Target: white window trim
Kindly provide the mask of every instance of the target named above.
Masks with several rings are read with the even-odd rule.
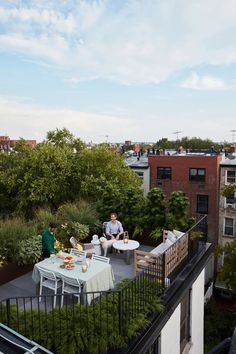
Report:
[[[236,170],[232,169],[227,169],[225,173],[225,185],[229,185],[235,183],[236,183]],[[227,181],[228,175],[228,171],[233,172],[235,172],[235,181],[233,182],[229,182]]]
[[[231,208],[236,208],[236,203],[227,203],[227,199],[225,196],[224,201],[224,207],[226,208],[230,207]],[[234,198],[236,198],[236,192],[234,192]]]
[[[235,219],[232,217],[224,217],[223,228],[223,236],[225,237],[232,238],[230,239],[235,238]],[[225,226],[226,218],[234,220],[233,221],[233,235],[231,235],[225,234]]]

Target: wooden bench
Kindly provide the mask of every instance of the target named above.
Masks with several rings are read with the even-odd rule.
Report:
[[[147,270],[150,272],[152,268],[154,273],[159,277],[168,277],[181,262],[185,259],[188,254],[188,233],[180,233],[174,242],[171,242],[168,238],[167,232],[163,234],[163,242],[158,246],[151,251],[147,252],[139,250],[134,250],[134,261],[135,273],[141,272]]]

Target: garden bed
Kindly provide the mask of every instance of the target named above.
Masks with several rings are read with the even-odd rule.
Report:
[[[0,285],[2,285],[8,282],[25,274],[29,272],[33,269],[33,265],[18,265],[15,263],[10,263],[10,262],[0,268]]]

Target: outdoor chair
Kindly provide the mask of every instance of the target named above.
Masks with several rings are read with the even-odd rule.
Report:
[[[109,265],[110,261],[110,258],[102,256],[97,255],[93,255],[92,258],[92,260],[95,260],[100,261],[106,263],[108,263]]]
[[[53,272],[45,270],[39,267],[38,269],[40,273],[40,278],[39,301],[41,301],[42,289],[44,287],[48,288],[54,291],[54,293],[56,296],[58,288],[62,286],[61,280],[55,276],[54,272]],[[56,297],[55,295],[54,298],[53,306],[55,309],[56,303]]]
[[[82,257],[86,258],[87,254],[87,252],[85,251],[80,251],[76,248],[71,248],[70,253],[71,254],[72,254],[78,257]]]
[[[69,241],[70,241],[71,246],[76,249],[77,249],[77,245],[80,245],[85,252],[86,250],[86,256],[91,258],[94,253],[95,255],[95,249],[93,244],[91,243],[83,243],[79,242],[76,238],[72,236]]]
[[[70,253],[72,255],[74,255],[78,257],[82,260],[82,259],[85,260],[87,255],[87,252],[85,251],[80,251],[76,248],[71,248]]]
[[[81,289],[81,284],[79,280],[77,279],[68,277],[63,275],[62,278],[62,290],[61,303],[61,307],[63,307],[64,299],[64,294],[67,293],[72,294],[77,297],[78,297],[78,303],[80,303]]]
[[[102,227],[103,236],[106,238],[107,238],[106,231],[106,227],[108,223],[109,222],[103,222]]]

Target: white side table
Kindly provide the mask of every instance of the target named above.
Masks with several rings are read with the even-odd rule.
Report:
[[[98,255],[102,255],[102,251],[101,244],[99,240],[92,240],[91,242],[94,246],[95,250],[95,254]]]
[[[115,241],[113,244],[113,246],[115,249],[125,251],[126,261],[127,264],[130,264],[130,251],[136,249],[140,246],[139,242],[134,240],[128,240],[128,243],[124,243],[123,239],[118,241]]]

